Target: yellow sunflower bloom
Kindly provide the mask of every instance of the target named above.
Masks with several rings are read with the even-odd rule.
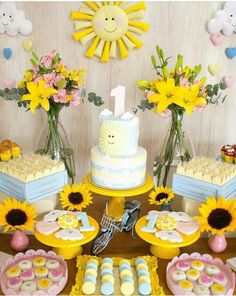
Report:
[[[199,84],[195,84],[189,88],[181,87],[182,89],[182,96],[177,102],[177,104],[185,109],[187,114],[190,115],[193,111],[195,107],[200,106],[205,106],[207,102],[205,98],[203,97],[199,97],[200,86]]]
[[[159,205],[163,204],[164,203],[168,203],[174,198],[174,194],[171,188],[169,188],[161,186],[162,187],[158,187],[149,194],[149,200],[148,200],[150,204]]]
[[[80,211],[84,208],[85,208],[90,204],[92,203],[92,197],[89,191],[84,184],[80,183],[81,184],[66,185],[63,190],[60,194],[60,198],[61,204],[63,209],[71,210],[71,211],[75,210]]]
[[[209,231],[213,234],[223,235],[227,231],[234,231],[236,228],[236,200],[226,200],[222,197],[216,198],[212,196],[207,198],[205,204],[202,203],[199,209],[200,216],[194,217],[199,223],[201,225],[200,229],[203,233],[203,231]]]
[[[13,231],[17,229],[22,230],[33,230],[34,224],[35,224],[36,212],[33,206],[29,204],[25,201],[26,202],[21,202],[15,199],[7,198],[6,197],[1,205],[0,203],[0,225],[5,227],[3,232],[8,232],[6,231],[11,230]]]
[[[21,100],[24,101],[30,101],[30,109],[32,113],[34,113],[36,108],[40,105],[47,111],[49,111],[50,107],[49,98],[50,96],[57,93],[57,92],[58,91],[53,88],[49,88],[45,87],[46,82],[44,80],[40,80],[37,84],[33,82],[28,82],[27,84],[27,88],[29,92],[29,94],[26,94],[22,96]]]
[[[158,92],[154,94],[148,98],[149,103],[156,103],[157,105],[157,109],[158,113],[161,113],[166,109],[172,104],[174,103],[178,104],[178,101],[181,100],[182,94],[182,88],[178,86],[175,86],[175,80],[172,78],[167,78],[167,80],[165,81],[158,81],[155,86],[155,87]]]

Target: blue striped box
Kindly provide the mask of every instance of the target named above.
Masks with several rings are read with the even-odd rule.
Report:
[[[35,180],[31,182],[25,183],[13,177],[7,175],[0,172],[0,190],[6,194],[12,197],[16,197],[18,199],[22,201],[26,200],[29,202],[35,202],[53,195],[61,191],[66,184],[68,183],[68,179],[66,170],[64,170],[42,178]]]

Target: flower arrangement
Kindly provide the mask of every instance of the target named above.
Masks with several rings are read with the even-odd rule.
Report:
[[[161,186],[156,188],[149,194],[149,204],[154,205],[161,205],[162,207],[162,209],[168,209],[170,204],[173,200],[174,196],[174,193],[171,188]]]
[[[48,118],[48,131],[46,139],[44,143],[44,147],[38,151],[42,154],[50,154],[52,158],[59,158],[63,160],[69,176],[74,183],[75,171],[73,152],[69,147],[67,137],[61,125],[58,120],[60,111],[63,107],[76,106],[83,102],[87,92],[82,87],[84,84],[84,76],[86,72],[85,68],[75,69],[69,70],[62,60],[59,54],[55,49],[53,51],[40,58],[38,56],[35,52],[32,52],[32,60],[31,58],[32,67],[24,72],[24,77],[18,84],[18,88],[0,90],[0,96],[7,100],[16,100],[19,107],[25,107],[33,113],[38,109],[42,108],[47,112]],[[96,94],[92,92],[88,94],[88,100],[98,106],[102,105],[104,103],[101,97],[96,96]],[[62,132],[60,133],[59,129],[61,126]]]
[[[23,231],[26,230],[32,231],[34,227],[35,222],[36,214],[35,208],[27,202],[21,202],[14,198],[13,199],[9,198],[5,198],[0,206],[0,213],[1,211],[0,220],[0,226],[4,226],[4,228],[3,232],[19,230]]]
[[[62,208],[71,211],[75,210],[80,211],[84,208],[86,208],[89,204],[93,203],[91,194],[84,184],[80,183],[80,184],[67,185],[64,187],[62,192],[60,192],[60,199]]]
[[[166,186],[168,174],[172,163],[177,154],[181,162],[188,161],[191,157],[187,146],[184,132],[182,126],[182,120],[185,112],[190,116],[194,110],[201,110],[210,104],[217,104],[221,99],[223,103],[226,97],[222,97],[220,91],[226,89],[226,84],[222,82],[212,85],[206,83],[206,77],[198,77],[201,71],[201,65],[191,67],[183,65],[183,56],[178,54],[176,63],[174,69],[168,69],[168,63],[170,58],[165,58],[163,50],[157,45],[156,50],[159,61],[158,65],[155,56],[151,56],[152,65],[156,71],[157,79],[149,81],[138,81],[137,84],[140,90],[144,91],[144,98],[137,107],[143,111],[150,110],[163,117],[171,117],[171,124],[162,148],[161,154],[155,159],[153,172],[157,182],[157,186],[161,185]]]

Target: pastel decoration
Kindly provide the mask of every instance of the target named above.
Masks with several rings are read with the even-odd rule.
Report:
[[[221,32],[226,36],[231,35],[231,34],[236,32],[236,2],[232,1],[226,1],[224,5],[223,9],[216,12],[213,18],[209,21],[207,25],[207,29],[209,33],[214,34]]]
[[[124,114],[125,106],[125,87],[120,85],[117,86],[117,87],[111,90],[111,94],[109,94],[113,97],[115,97],[115,102],[114,115],[118,117],[123,115]]]
[[[157,219],[159,216],[155,214],[151,214],[153,215],[149,215],[147,216],[148,222],[148,224],[144,227],[141,228],[141,231],[144,232],[152,233],[156,232],[155,224],[156,224]]]
[[[236,47],[232,48],[226,48],[225,52],[226,56],[230,59],[233,59],[236,55]]]
[[[32,23],[27,18],[26,20],[25,13],[21,10],[17,9],[16,5],[14,2],[10,2],[6,1],[8,2],[1,2],[0,5],[0,17],[1,15],[0,22],[0,33],[5,33],[9,35],[10,36],[15,36],[19,33],[23,35],[30,35],[33,29]]]
[[[211,35],[210,39],[213,45],[216,46],[220,45],[224,40],[224,36],[223,34],[219,32],[220,33],[218,33]]]
[[[15,79],[7,78],[3,80],[3,83],[6,88],[11,89],[15,87],[16,83]]]
[[[55,233],[55,237],[63,240],[69,240],[73,241],[76,240],[80,240],[84,237],[78,229],[64,229],[62,230],[61,230]]]
[[[217,75],[220,71],[221,70],[221,66],[218,64],[210,64],[208,67],[208,69],[209,73],[213,76]]]
[[[191,235],[195,233],[199,228],[199,225],[195,222],[177,222],[176,225],[175,229],[181,233],[185,235]]]
[[[120,58],[126,58],[128,55],[128,50],[135,48],[139,48],[144,44],[133,34],[141,34],[149,29],[149,25],[146,23],[139,20],[143,18],[142,12],[146,9],[146,3],[142,1],[125,8],[122,4],[124,2],[103,1],[105,2],[84,2],[88,7],[81,6],[78,11],[72,11],[70,16],[71,20],[75,21],[75,32],[72,34],[75,41],[80,41],[83,46],[88,44],[88,48],[85,54],[86,57],[91,58],[95,56],[99,57],[101,62],[108,62],[110,58],[117,58],[117,47],[119,50]]]
[[[3,55],[5,58],[5,59],[9,60],[10,59],[12,55],[12,51],[11,48],[4,48],[3,51]]]
[[[33,45],[32,40],[28,39],[24,40],[22,44],[25,51],[31,51]]]
[[[86,231],[93,231],[95,229],[93,225],[92,227],[89,222],[87,214],[85,212],[81,212],[77,215],[77,219],[82,222],[82,227],[81,225],[80,230],[81,232]]]
[[[60,227],[56,221],[52,222],[39,221],[38,223],[37,221],[35,228],[36,226],[36,230],[40,233],[44,234],[45,235],[49,235],[60,229]]]
[[[223,79],[223,80],[227,87],[232,87],[234,83],[234,79],[230,76],[225,76]]]

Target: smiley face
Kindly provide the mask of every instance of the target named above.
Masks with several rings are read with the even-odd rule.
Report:
[[[128,29],[128,19],[127,15],[120,7],[116,6],[114,6],[106,5],[97,10],[94,15],[92,23],[93,28],[95,33],[101,40],[106,41],[114,41],[119,39],[123,36],[124,36]]]

